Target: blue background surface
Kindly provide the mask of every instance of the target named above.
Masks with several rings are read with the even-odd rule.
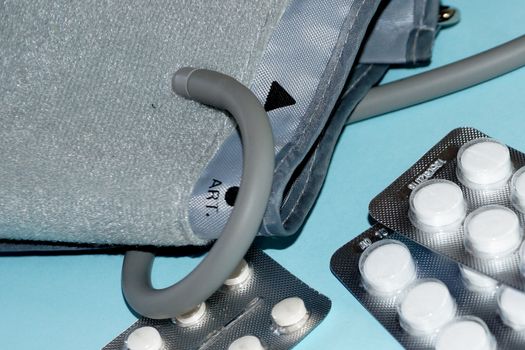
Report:
[[[460,126],[473,126],[515,148],[525,151],[525,68],[487,83],[447,97],[347,127],[338,144],[324,188],[303,231],[293,239],[259,241],[270,256],[307,283],[329,297],[333,301],[332,310],[324,321],[296,349],[401,349],[400,345],[385,330],[351,295],[329,271],[330,257],[337,249],[370,226],[367,215],[369,201],[405,170],[450,130]],[[120,290],[120,271],[123,257],[119,255],[85,255],[87,256],[0,257],[0,349],[99,349],[136,320],[125,304]],[[385,81],[393,80],[454,61],[502,43],[525,33],[525,2],[518,0],[497,2],[485,0],[455,0],[451,5],[461,8],[462,20],[459,25],[441,32],[435,46],[433,64],[429,67],[407,70],[391,70]],[[156,287],[166,286],[185,275],[197,263],[197,259],[183,258],[158,258],[154,267],[154,282]]]

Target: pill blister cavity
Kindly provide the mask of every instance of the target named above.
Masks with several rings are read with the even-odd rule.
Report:
[[[494,292],[498,286],[498,282],[494,279],[472,269],[461,264],[459,264],[459,268],[462,279],[465,286],[469,289],[478,292]]]
[[[271,312],[271,316],[280,333],[288,333],[293,332],[301,328],[307,320],[309,316],[308,310],[307,310],[303,300],[298,297],[291,297],[282,300],[273,306]]]
[[[461,188],[456,184],[448,180],[436,179],[427,181],[417,186],[412,192],[409,199],[410,205],[409,217],[414,226],[424,231],[430,232],[449,231],[457,229],[461,224],[466,214],[466,203]]]
[[[508,208],[500,205],[489,205],[478,209],[469,214],[465,221],[464,227],[465,237],[465,247],[473,255],[483,258],[497,258],[506,256],[512,253],[519,247],[522,237],[520,223],[517,214]]]
[[[511,182],[511,201],[514,207],[520,212],[525,213],[525,167],[521,167],[513,176]]]
[[[258,248],[251,248],[245,256],[245,261],[239,264],[238,268],[228,278],[227,284],[241,286],[233,288],[223,285],[206,300],[205,304],[199,306],[170,319],[154,320],[143,317],[111,341],[104,349],[111,350],[128,350],[125,345],[129,334],[135,329],[144,326],[153,326],[161,333],[163,344],[160,350],[191,349],[247,349],[266,350],[291,349],[321,323],[328,313],[332,303],[327,297],[310,287]],[[276,304],[290,297],[296,297],[287,318],[285,312],[279,312],[279,306],[287,303]],[[276,323],[286,326],[293,325],[282,329]],[[250,273],[246,278],[246,267]],[[294,332],[294,325],[299,328]],[[272,317],[272,307],[274,312]]]
[[[513,168],[509,150],[507,146],[493,139],[487,138],[481,138],[469,142],[462,146],[458,153],[457,160],[457,175],[459,180],[468,187],[475,189],[497,189],[505,186],[513,171]]]
[[[206,312],[206,303],[204,302],[192,309],[174,318],[173,322],[183,327],[187,327],[195,325],[199,323],[203,318]]]
[[[243,259],[242,259],[238,266],[236,268],[230,276],[224,283],[225,286],[232,287],[239,286],[241,285],[249,279],[251,275],[251,271],[250,267],[247,262]]]
[[[465,317],[459,318],[443,327],[439,332],[436,338],[435,347],[436,350],[463,350],[467,349],[476,350],[496,350],[496,343],[495,339],[484,322],[480,318],[467,316]]]
[[[415,280],[416,276],[416,266],[409,250],[403,243],[397,241],[385,239],[374,243],[367,248],[360,257],[359,263],[359,267],[364,286],[371,294],[387,296],[393,295],[399,292]]]
[[[260,339],[255,336],[251,335],[247,335],[237,339],[230,344],[228,348],[228,350],[264,350],[266,349],[261,342]]]
[[[409,334],[418,335],[429,334],[434,332],[454,318],[456,310],[456,304],[447,287],[443,282],[435,279],[424,279],[414,282],[401,296],[401,300],[398,306],[398,313],[401,325]]]
[[[127,350],[161,350],[163,346],[163,341],[159,332],[155,328],[148,326],[135,329],[127,338],[125,344]]]
[[[510,287],[505,286],[500,289],[497,296],[498,310],[503,323],[516,330],[520,331],[525,330],[525,293],[522,292]]]

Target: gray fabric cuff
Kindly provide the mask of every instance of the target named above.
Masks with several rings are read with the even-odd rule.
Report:
[[[243,13],[265,13],[247,20],[257,24],[238,27],[239,35],[228,40],[206,41],[199,51],[188,50],[198,38],[187,39],[196,33],[180,34],[180,47],[145,41],[142,46],[128,46],[127,60],[136,57],[134,50],[141,52],[137,62],[129,62],[116,51],[118,58],[114,63],[103,57],[89,57],[73,72],[65,71],[72,63],[64,61],[62,66],[49,66],[28,56],[17,62],[17,57],[35,48],[14,45],[7,36],[0,40],[0,47],[16,48],[8,54],[0,73],[7,83],[0,91],[4,105],[0,109],[0,119],[7,121],[0,128],[6,138],[0,144],[0,161],[5,165],[0,171],[0,176],[5,180],[0,187],[4,200],[0,205],[0,234],[4,238],[112,244],[169,245],[204,244],[217,237],[228,217],[227,191],[239,184],[241,172],[227,173],[242,166],[240,152],[224,164],[228,179],[218,189],[224,210],[220,221],[196,229],[188,220],[187,192],[199,173],[225,139],[219,151],[235,152],[226,139],[231,126],[221,113],[172,96],[164,96],[162,82],[182,63],[223,70],[246,82],[253,81],[252,88],[277,122],[274,131],[277,139],[288,133],[276,150],[277,163],[272,194],[260,233],[266,235],[290,235],[298,230],[313,205],[324,180],[330,158],[345,120],[358,102],[386,71],[387,65],[354,64],[367,28],[376,12],[379,0],[336,1],[328,5],[320,0],[317,5],[336,9],[342,23],[336,23],[328,11],[324,20],[334,28],[309,26],[312,32],[301,39],[314,41],[302,47],[329,52],[325,63],[307,55],[294,57],[293,38],[276,31],[283,22],[291,29],[299,27],[302,19],[286,23],[286,12],[304,11],[316,25],[322,23],[312,1],[307,4],[297,0],[296,8],[286,8],[287,1],[268,0],[254,4],[255,9],[246,9]],[[425,6],[414,5],[410,24],[400,29],[396,38],[404,48],[405,62],[418,62],[430,55],[435,32],[425,34],[437,12],[432,13],[435,0],[425,0]],[[378,51],[389,33],[384,25],[374,29],[361,59],[397,63],[400,55],[387,49]],[[41,38],[26,44],[42,43],[42,56],[56,60],[75,52],[75,45],[63,47],[64,52],[54,51],[62,39],[56,32],[48,38],[21,24],[21,28]],[[119,37],[124,40],[153,31],[161,38],[173,38],[169,16],[163,16],[165,30],[160,23],[131,33],[108,31],[107,40]],[[99,43],[94,36],[102,30],[95,22],[85,29],[86,43],[78,43],[82,50],[92,48],[94,53],[105,54],[105,47],[93,47],[90,42]],[[145,8],[135,13],[131,3],[121,19],[130,25],[145,13],[157,19],[163,9]],[[269,98],[273,88],[283,99],[283,92],[272,83],[278,81],[283,84],[282,89],[294,99],[290,113]],[[209,5],[227,13],[234,3],[215,2],[211,4],[206,1],[195,5],[195,13],[206,14]],[[399,14],[405,12],[401,9],[383,13],[377,23],[400,24]],[[26,244],[4,241],[0,246],[0,252],[30,250]],[[274,62],[265,66],[264,55],[279,55],[288,58],[284,65]],[[51,11],[43,1],[26,6],[36,13],[25,12],[26,17],[33,18],[41,7]],[[244,18],[241,13],[238,18],[224,23],[226,30],[233,30]],[[296,75],[295,67],[305,66],[304,74],[312,66],[317,75]],[[37,250],[71,250],[71,245],[51,245]],[[129,72],[131,88],[116,74],[122,71]],[[282,35],[280,44],[266,43],[273,30],[273,36]],[[95,73],[104,79],[96,89],[91,82]],[[43,92],[39,99],[32,95],[31,83]],[[189,126],[172,129],[174,125],[188,121],[188,115],[193,116]],[[178,55],[181,47],[189,51],[178,62],[172,55]],[[205,40],[210,36],[202,30],[207,23],[201,23],[198,31]],[[191,147],[200,147],[202,155],[196,160]],[[161,63],[152,68],[148,53]],[[326,49],[327,41],[322,32],[333,41],[333,47]],[[44,80],[24,80],[29,73]],[[183,148],[188,150],[186,159],[176,152]],[[247,34],[254,41],[239,45]],[[111,64],[116,73],[104,70],[106,63]],[[104,191],[98,185],[112,187],[116,192]],[[131,197],[126,188],[141,190]],[[17,29],[0,25],[0,32]],[[4,13],[13,14],[14,2]],[[212,177],[199,179],[208,186]],[[168,2],[164,5],[173,13],[173,5]],[[72,78],[69,73],[80,73],[79,79]],[[86,105],[93,104],[90,111],[81,110]],[[183,23],[192,23],[192,18],[186,18]],[[75,40],[77,33],[66,38]],[[48,22],[37,24],[47,28]],[[58,81],[49,80],[52,74]]]

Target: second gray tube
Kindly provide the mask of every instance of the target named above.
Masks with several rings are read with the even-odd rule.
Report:
[[[419,74],[373,88],[357,106],[348,119],[347,124],[359,121],[441,97],[481,83],[512,71],[525,65],[525,36],[522,36],[501,45],[465,59]]]

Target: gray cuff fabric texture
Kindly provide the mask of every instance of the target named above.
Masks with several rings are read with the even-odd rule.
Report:
[[[222,166],[230,171],[217,190],[203,196],[221,199],[221,219],[196,227],[190,216],[206,213],[194,205],[199,182],[213,185],[213,160],[234,149],[227,146],[237,137],[233,124],[226,114],[172,95],[169,85],[172,73],[182,66],[188,65],[213,69],[229,74],[251,87],[274,120],[274,136],[282,141],[276,150],[276,167],[272,194],[260,233],[266,235],[291,235],[299,229],[315,201],[323,182],[332,152],[345,120],[355,105],[387,70],[387,64],[356,64],[356,58],[380,0],[330,1],[268,0],[244,3],[242,7],[235,1],[198,0],[189,7],[182,1],[162,1],[152,5],[138,1],[100,6],[91,1],[59,1],[52,5],[45,1],[4,1],[0,6],[0,45],[3,55],[0,71],[0,180],[0,238],[7,239],[0,246],[0,251],[23,251],[31,241],[84,243],[97,245],[142,245],[165,246],[202,245],[217,237],[228,217],[234,196],[229,190],[239,184],[242,156],[234,152]],[[405,55],[405,61],[424,59],[435,38],[419,33],[414,57]],[[384,63],[397,63],[399,56],[372,52],[361,57]],[[309,26],[298,41],[287,35],[308,21],[329,26]],[[323,55],[294,57],[295,44],[307,53],[322,51]],[[71,245],[52,244],[41,250],[71,250]],[[370,35],[369,42],[383,43],[383,35]],[[388,7],[381,13],[396,19],[395,11],[387,12]],[[403,28],[404,33],[421,26],[412,20],[412,29]],[[405,36],[404,48],[414,35]],[[26,240],[20,244],[8,240]]]
[[[187,202],[193,184],[218,147],[235,127],[227,114],[174,95],[171,90],[171,77],[180,66],[206,67],[232,76],[245,84],[249,84],[272,31],[287,6],[287,0],[272,0],[248,2],[241,7],[235,0],[198,0],[193,2],[165,0],[153,2],[136,1],[99,3],[95,1],[17,1],[2,1],[0,8],[0,50],[2,54],[0,73],[0,232],[1,238],[104,244],[175,245],[207,243],[193,234],[187,222]]]

